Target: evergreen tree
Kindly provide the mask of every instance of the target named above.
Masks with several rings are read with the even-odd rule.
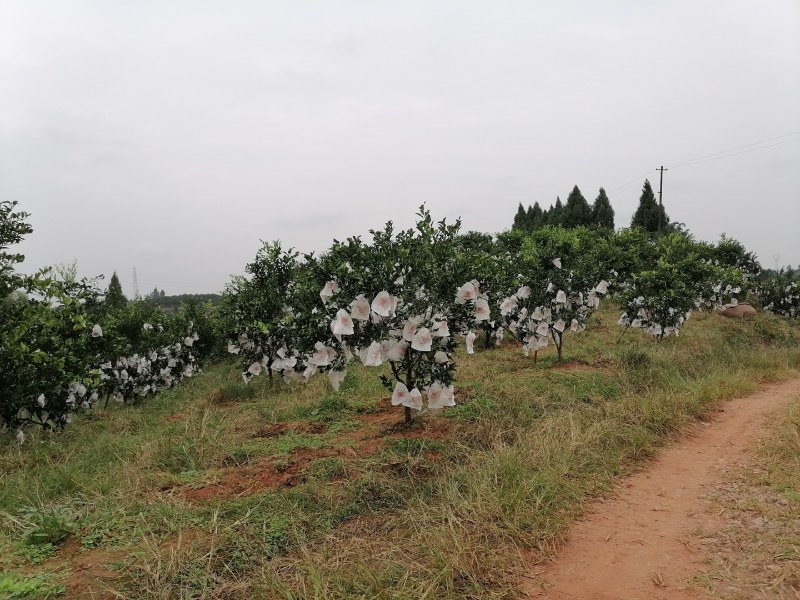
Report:
[[[551,207],[543,211],[542,216],[540,222],[542,227],[547,226],[551,224],[552,208]]]
[[[661,213],[661,218],[662,226],[666,227],[669,222],[669,219],[664,210],[663,206],[659,207],[654,195],[652,188],[648,180],[645,181],[640,199],[639,205],[631,221],[631,227],[639,227],[653,233],[658,232],[659,218],[659,213]]]
[[[527,214],[522,204],[519,203],[518,209],[513,222],[512,229],[516,229],[524,231],[527,230]]]
[[[606,194],[605,190],[601,187],[598,195],[592,208],[592,223],[599,227],[614,230],[614,211]]]
[[[115,271],[112,275],[106,294],[106,303],[111,308],[122,308],[126,306],[127,300],[123,293],[117,274]]]
[[[580,226],[587,226],[591,224],[592,210],[576,184],[569,196],[562,212],[562,225],[566,228],[572,228]]]
[[[544,214],[541,207],[537,200],[534,205],[531,211],[531,217],[532,231],[533,231],[543,226],[543,216]]]
[[[563,226],[564,206],[561,201],[559,196],[557,198],[556,203],[551,209],[550,216],[548,222],[549,225],[554,226]]]
[[[526,231],[531,232],[536,229],[535,218],[533,212],[533,208],[529,205],[526,212]]]

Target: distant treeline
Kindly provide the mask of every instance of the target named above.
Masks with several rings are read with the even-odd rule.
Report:
[[[770,280],[780,275],[786,278],[790,281],[800,282],[800,268],[794,268],[790,265],[789,265],[778,270],[770,269],[763,269],[758,276],[758,279],[763,281]]]
[[[209,302],[213,304],[220,304],[222,297],[220,294],[190,294],[168,295],[162,290],[155,289],[144,299],[152,304],[167,309],[177,309],[184,304],[197,302],[204,303]]]
[[[600,188],[599,193],[594,203],[590,205],[576,185],[569,195],[565,204],[558,198],[553,206],[543,211],[538,202],[526,209],[520,203],[513,224],[513,229],[531,232],[546,226],[560,226],[568,229],[580,226],[596,226],[614,230],[614,212],[604,189]]]
[[[544,211],[538,202],[526,208],[520,203],[513,222],[513,229],[531,232],[546,226],[559,226],[569,229],[582,226],[603,228],[614,230],[615,226],[614,218],[615,214],[604,188],[600,187],[598,195],[593,204],[589,204],[576,184],[564,204],[558,196],[555,203]],[[651,232],[661,230],[667,232],[680,230],[681,224],[671,223],[663,207],[658,204],[649,181],[645,180],[638,208],[632,219],[631,227],[639,227]]]

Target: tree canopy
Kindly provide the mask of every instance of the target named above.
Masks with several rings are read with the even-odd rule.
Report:
[[[666,227],[669,223],[669,219],[664,209],[663,205],[659,207],[650,184],[649,180],[645,180],[640,198],[639,205],[633,216],[631,223],[631,227],[638,227],[644,229],[649,232],[656,233],[659,229],[659,214],[661,217],[661,223],[662,227]]]
[[[614,230],[614,211],[606,194],[605,190],[601,187],[598,195],[592,208],[592,215],[591,220],[593,224],[599,227]]]
[[[128,300],[123,293],[119,279],[115,271],[114,271],[110,280],[106,295],[106,301],[109,307],[114,308],[124,308],[127,304]]]
[[[553,205],[543,210],[538,201],[526,208],[520,202],[513,222],[512,229],[521,231],[532,232],[547,226],[555,227],[559,226],[569,229],[577,227],[599,227],[614,230],[614,211],[604,189],[600,187],[600,192],[595,203],[590,205],[576,184],[564,204],[558,196]]]

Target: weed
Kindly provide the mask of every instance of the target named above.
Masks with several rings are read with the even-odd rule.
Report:
[[[25,557],[31,564],[36,565],[40,564],[55,554],[57,547],[48,541],[47,543],[35,545],[28,545],[23,547],[22,551]]]
[[[257,394],[257,385],[247,385],[242,382],[232,382],[224,385],[216,390],[210,395],[209,400],[212,404],[223,404],[231,402],[240,402],[253,400]]]
[[[643,370],[649,370],[653,365],[653,359],[651,354],[646,350],[634,347],[629,347],[620,352],[619,357],[620,364],[625,368],[632,371]]]
[[[54,598],[64,592],[64,587],[53,583],[49,577],[43,575],[25,576],[17,576],[12,573],[0,573],[0,597],[10,600],[19,600],[32,598],[43,599]]]
[[[474,422],[484,418],[491,417],[497,413],[497,403],[485,396],[478,396],[469,402],[460,404],[445,413],[447,417],[466,422]]]
[[[308,419],[321,422],[333,422],[337,421],[350,412],[350,407],[346,399],[343,395],[329,395],[322,399],[318,405],[310,407],[301,407],[296,410],[294,416],[299,419]]]
[[[66,507],[25,507],[20,512],[20,516],[26,524],[26,528],[24,536],[24,542],[29,545],[44,545],[55,546],[61,544],[68,536],[76,531],[75,514]]]
[[[427,451],[440,451],[444,449],[443,443],[436,441],[432,441],[420,438],[402,438],[400,439],[392,440],[388,448],[392,452],[400,454],[406,454],[414,456],[418,456]]]
[[[309,474],[313,477],[321,481],[328,481],[347,477],[348,472],[345,462],[339,457],[329,457],[315,460],[309,467]]]

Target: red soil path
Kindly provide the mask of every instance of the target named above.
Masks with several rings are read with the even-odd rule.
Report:
[[[719,518],[707,511],[704,489],[721,481],[725,472],[746,459],[750,448],[763,431],[766,419],[800,393],[800,379],[767,386],[760,392],[726,403],[710,422],[699,426],[694,436],[663,451],[659,458],[644,471],[627,479],[612,498],[600,502],[591,508],[585,519],[571,529],[568,541],[553,562],[532,572],[530,580],[522,586],[527,597],[555,600],[699,600],[707,597],[699,586],[690,586],[690,580],[704,571],[703,553],[694,542],[692,532],[697,529],[712,530],[720,526]]]

